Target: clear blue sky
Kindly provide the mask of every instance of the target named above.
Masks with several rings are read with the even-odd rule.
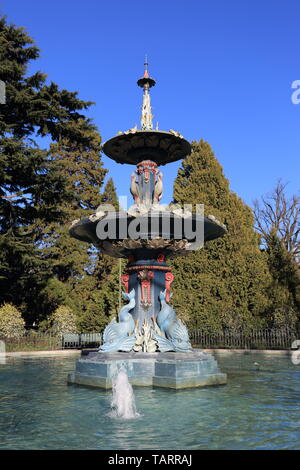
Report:
[[[249,205],[257,197],[271,190],[280,176],[289,183],[289,191],[294,194],[300,190],[300,106],[291,103],[291,83],[300,78],[299,41],[300,21],[300,3],[296,0],[209,0],[166,0],[136,1],[66,0],[43,2],[39,0],[0,0],[0,12],[6,14],[9,21],[26,28],[41,50],[41,57],[34,65],[31,71],[39,69],[48,74],[49,79],[70,90],[78,90],[81,98],[97,102],[89,113],[99,128],[102,138],[106,140],[118,132],[140,124],[141,89],[136,86],[136,81],[143,73],[144,54],[148,53],[150,74],[158,81],[152,92],[152,105],[154,109],[154,123],[158,122],[161,130],[176,129],[189,140],[205,139],[211,144],[234,191]],[[119,194],[127,194],[132,166],[119,165],[104,157],[104,162],[115,182]],[[172,198],[172,185],[180,163],[176,162],[162,168],[165,178],[164,203]]]

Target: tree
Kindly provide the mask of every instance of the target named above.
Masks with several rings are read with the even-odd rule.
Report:
[[[255,200],[254,205],[255,227],[262,236],[262,241],[266,249],[274,236],[279,238],[284,244],[287,251],[292,254],[292,259],[296,262],[300,263],[300,197],[296,195],[292,195],[289,199],[285,192],[287,184],[279,180],[271,193],[261,197],[261,200]]]
[[[107,172],[100,161],[100,136],[95,126],[83,113],[92,103],[80,100],[77,93],[59,89],[56,83],[46,83],[47,76],[39,71],[30,76],[27,69],[31,62],[38,59],[40,51],[23,28],[7,24],[6,18],[0,17],[0,79],[6,83],[6,103],[0,106],[0,292],[2,301],[10,301],[21,308],[27,323],[42,319],[63,303],[78,312],[81,306],[82,288],[87,282],[92,290],[92,273],[97,263],[97,255],[92,247],[72,239],[67,232],[71,221],[94,210],[104,199],[113,198],[112,181],[108,182],[102,198],[100,190]],[[49,150],[38,147],[37,137],[47,137],[51,142]]]
[[[24,335],[25,331],[25,323],[21,313],[14,305],[8,303],[4,303],[0,308],[0,337],[9,338],[18,338]]]
[[[228,232],[225,236],[214,241],[207,243],[203,249],[191,253],[183,258],[176,258],[172,263],[175,276],[173,302],[180,316],[192,327],[200,327],[212,332],[224,327],[254,327],[265,326],[267,319],[263,316],[270,306],[267,290],[271,282],[266,256],[259,248],[260,238],[253,228],[253,217],[251,209],[234,193],[229,188],[229,181],[224,177],[222,168],[208,143],[202,140],[192,143],[192,153],[183,161],[174,184],[174,202],[182,205],[183,203],[198,204],[203,203],[205,215],[212,214],[227,226]]]
[[[292,254],[286,248],[284,241],[277,236],[276,229],[268,235],[268,245],[266,251],[268,264],[272,277],[272,282],[269,290],[269,294],[271,301],[272,309],[270,312],[270,325],[274,327],[289,327],[294,329],[300,327],[300,277],[299,268],[293,260]]]
[[[120,264],[124,267],[124,261],[116,259],[98,252],[94,248],[94,267],[90,275],[86,275],[81,284],[78,284],[77,289],[81,289],[85,293],[85,297],[80,309],[79,323],[81,331],[98,331],[102,329],[112,317],[116,316],[119,308]],[[102,204],[111,205],[117,209],[119,208],[116,194],[116,190],[112,179],[110,178],[106,184],[102,196]]]
[[[56,334],[73,333],[77,333],[76,318],[72,310],[65,306],[62,305],[54,311],[50,317],[50,323],[52,331]]]
[[[93,213],[100,204],[110,204],[117,207],[117,200],[115,187],[111,177],[107,182],[102,193],[100,192],[107,172],[103,167],[99,156],[100,148],[100,141],[99,134],[95,133],[88,145],[75,145],[71,142],[65,140],[51,146],[51,158],[55,160],[56,169],[64,176],[72,197],[68,203],[64,203],[60,210],[64,213],[63,220],[46,225],[42,229],[44,234],[43,241],[42,255],[52,267],[53,276],[49,279],[45,287],[41,292],[41,303],[45,307],[41,317],[47,316],[50,311],[62,304],[70,307],[78,317],[79,325],[82,331],[93,331],[103,326],[106,322],[117,301],[115,289],[113,288],[108,302],[106,282],[111,284],[111,271],[115,270],[113,276],[115,283],[119,283],[114,266],[118,262],[98,253],[93,246],[70,237],[69,230],[72,221],[77,220]]]

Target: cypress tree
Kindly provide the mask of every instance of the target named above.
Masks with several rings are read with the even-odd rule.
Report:
[[[267,293],[267,289],[271,281],[265,254],[259,248],[259,235],[253,230],[253,217],[251,209],[234,193],[229,188],[229,181],[225,178],[222,168],[208,143],[202,140],[192,143],[192,153],[183,161],[174,184],[174,203],[204,204],[204,212],[206,216],[212,214],[227,226],[228,232],[224,237],[207,243],[202,249],[192,252],[184,258],[176,258],[172,263],[175,275],[173,303],[181,317],[193,328],[201,328],[211,332],[226,327],[240,328],[265,326],[267,321],[264,315],[270,303]]]
[[[289,327],[293,329],[300,328],[300,275],[299,268],[293,258],[293,253],[287,251],[284,241],[279,239],[274,230],[269,234],[266,252],[267,256],[267,260],[272,277],[272,282],[269,291],[269,295],[271,299],[271,308],[269,312],[269,320],[270,326],[277,327]]]

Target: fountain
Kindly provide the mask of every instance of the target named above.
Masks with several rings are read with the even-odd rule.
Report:
[[[162,174],[157,167],[183,158],[191,152],[191,144],[178,132],[153,129],[149,90],[157,83],[149,75],[146,61],[144,75],[137,83],[143,90],[141,129],[134,128],[118,134],[103,144],[103,152],[118,163],[136,165],[136,170],[132,173],[130,190],[135,202],[127,211],[120,209],[117,213],[113,207],[100,206],[94,215],[74,221],[70,229],[70,235],[76,239],[90,243],[109,256],[128,259],[128,263],[121,279],[125,291],[122,296],[129,302],[119,311],[118,320],[114,319],[108,324],[103,333],[103,343],[98,351],[83,355],[76,365],[76,370],[68,376],[68,382],[111,389],[114,380],[121,368],[126,371],[131,385],[163,387],[177,389],[226,383],[226,374],[221,373],[212,355],[192,348],[186,325],[179,319],[170,303],[171,295],[170,290],[174,277],[167,263],[168,258],[187,255],[191,249],[197,249],[207,242],[225,234],[227,228],[213,216],[204,216],[203,211],[192,212],[172,204],[168,206],[160,205],[163,189]]]
[[[129,382],[128,377],[125,371],[121,369],[117,375],[113,380],[112,384],[113,394],[111,405],[112,410],[109,414],[110,417],[113,417],[125,419],[131,419],[139,417],[140,415],[136,410],[135,400],[132,387]]]

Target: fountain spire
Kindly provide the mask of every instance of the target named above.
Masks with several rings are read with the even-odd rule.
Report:
[[[138,80],[137,83],[139,87],[143,88],[144,93],[143,94],[142,112],[141,121],[141,130],[153,130],[153,117],[150,99],[150,95],[149,91],[152,86],[155,86],[156,82],[154,79],[149,76],[148,69],[148,60],[146,54],[144,65],[144,73],[143,77]]]

